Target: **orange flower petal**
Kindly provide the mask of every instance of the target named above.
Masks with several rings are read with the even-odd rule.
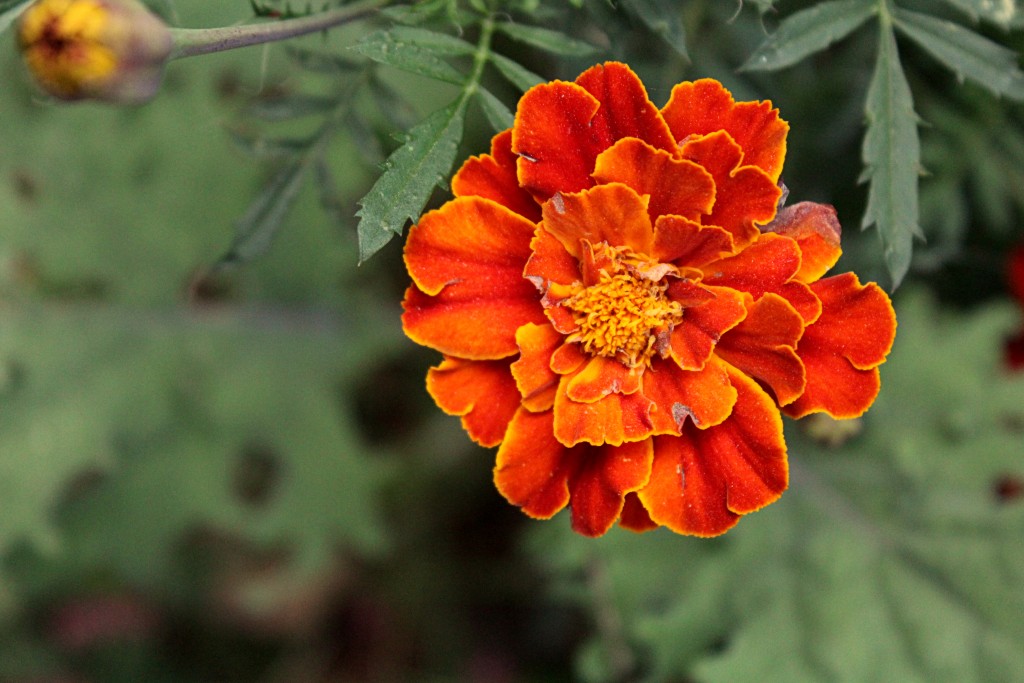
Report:
[[[835,210],[832,206],[810,202],[802,202],[780,210],[773,221],[762,229],[766,232],[774,232],[794,239],[800,248],[801,258],[801,266],[794,279],[807,283],[816,281],[835,265],[842,253],[840,245],[841,227]]]
[[[553,283],[569,286],[581,280],[581,276],[578,258],[569,253],[559,240],[542,227],[538,227],[530,245],[532,252],[523,271],[523,276],[533,282],[539,291],[546,294]]]
[[[557,440],[568,447],[585,442],[595,446],[607,444],[614,445],[646,439],[652,434],[653,427],[650,415],[653,404],[639,392],[628,394],[612,393],[594,402],[584,403],[574,401],[568,397],[567,386],[572,376],[565,376],[561,381],[554,403],[554,433]]]
[[[551,357],[550,366],[553,371],[561,375],[567,375],[573,373],[585,362],[591,357],[583,351],[578,343],[567,343],[555,350]]]
[[[655,408],[650,415],[656,434],[681,434],[688,419],[699,428],[706,429],[723,422],[730,415],[737,398],[736,390],[731,386],[725,366],[719,361],[712,359],[700,370],[682,370],[675,362],[658,360],[643,374],[643,395],[654,402]]]
[[[474,156],[467,160],[452,179],[451,186],[454,196],[477,196],[490,199],[510,209],[531,221],[536,222],[540,220],[540,207],[530,194],[520,187],[517,176],[516,155],[512,153],[511,142],[511,130],[505,130],[492,138],[490,154]]]
[[[520,100],[512,132],[512,150],[519,155],[518,174],[521,185],[542,202],[559,192],[576,192],[594,185],[591,176],[597,156],[620,138],[636,137],[665,150],[674,150],[675,141],[657,109],[650,101],[639,78],[625,65],[611,62],[593,67],[584,73],[573,83],[557,81],[532,87]]]
[[[606,148],[616,141],[628,137],[639,138],[660,149],[673,150],[677,143],[657,107],[650,100],[640,79],[627,65],[616,62],[607,62],[587,69],[575,81],[601,102],[601,107],[591,124],[594,134],[607,141]]]
[[[449,415],[461,416],[462,425],[473,440],[485,447],[497,446],[503,439],[507,427],[520,403],[520,395],[509,371],[509,363],[505,361],[469,361],[460,359],[446,358],[438,367],[429,369],[427,377],[427,389],[438,405]]]
[[[797,347],[797,352],[806,367],[807,383],[804,395],[785,408],[786,413],[794,417],[801,417],[812,412],[825,412],[836,418],[852,418],[863,414],[873,402],[880,388],[877,366],[884,362],[894,340],[896,325],[895,315],[888,297],[875,283],[861,285],[854,273],[845,273],[815,282],[811,287],[822,302],[822,314],[814,324],[808,326]]]
[[[682,142],[692,135],[703,135],[724,129],[743,148],[743,165],[754,165],[765,171],[773,182],[777,182],[782,169],[786,151],[786,138],[789,128],[788,124],[779,118],[778,110],[772,109],[771,102],[735,102],[731,94],[719,82],[712,79],[702,79],[697,81],[678,84],[673,90],[668,103],[662,110],[662,114],[676,139]]]
[[[740,146],[723,130],[700,137],[694,138],[682,144],[680,152],[682,157],[700,164],[713,176],[716,187],[716,198],[713,211],[702,223],[720,226],[732,234],[738,248],[754,240],[760,232],[755,223],[762,224],[770,222],[774,217],[782,192],[776,183],[763,169],[750,165],[740,165],[743,156]]]
[[[551,368],[551,358],[556,349],[563,344],[563,336],[549,325],[536,325],[531,323],[523,326],[516,331],[516,340],[520,350],[520,357],[510,365],[511,373],[522,399],[522,405],[534,413],[552,408],[559,377]]]
[[[614,247],[625,246],[644,254],[650,254],[653,249],[654,238],[652,225],[647,210],[647,198],[621,182],[597,186],[583,192],[555,195],[542,206],[543,228],[557,238],[568,252],[577,258],[582,258],[581,239],[594,244],[605,242]]]
[[[597,356],[591,358],[581,369],[570,377],[566,387],[567,397],[573,401],[584,403],[592,403],[612,393],[631,394],[640,389],[640,379],[644,368],[629,368],[620,361],[610,358]]]
[[[624,505],[620,515],[619,523],[622,527],[638,533],[654,530],[659,526],[652,520],[635,492],[631,492],[626,495],[624,499]]]
[[[518,506],[530,517],[548,519],[565,507],[569,500],[568,478],[577,468],[584,449],[568,449],[555,439],[553,433],[553,413],[549,411],[534,413],[522,408],[515,415],[498,450],[494,472],[494,482],[499,492],[512,504]]]
[[[703,431],[687,425],[682,437],[660,436],[654,438],[654,459],[650,481],[637,495],[653,521],[678,533],[702,536],[720,535],[735,525],[741,515],[754,511],[778,499],[788,485],[788,469],[781,419],[772,399],[751,380],[737,371],[729,370],[730,381],[739,393],[729,420]]]
[[[670,153],[656,148],[636,138],[623,138],[598,156],[593,176],[598,181],[603,183],[618,182],[624,183],[640,194],[650,196],[649,212],[652,219],[667,214],[677,215],[691,220],[697,220],[701,214],[710,214],[716,197],[714,179],[704,168],[693,162],[677,158]]]
[[[626,443],[620,446],[576,446],[585,452],[579,459],[578,469],[569,481],[572,529],[585,536],[596,537],[603,535],[619,517],[624,507],[624,497],[644,486],[648,482],[653,456],[652,441],[646,440],[638,443]]]
[[[716,226],[703,226],[693,221],[677,216],[660,216],[655,223],[655,239],[654,256],[663,262],[671,262],[681,267],[699,267],[728,256],[734,252],[734,241],[732,235],[724,229]]]
[[[806,381],[804,367],[795,350],[796,345],[804,331],[804,320],[796,310],[782,297],[769,292],[748,307],[747,316],[743,321],[723,335],[714,352],[730,364],[771,389],[780,405],[791,403],[803,393]]]
[[[700,370],[711,356],[716,344],[722,335],[741,321],[746,316],[746,308],[743,295],[734,290],[720,287],[703,287],[714,294],[715,298],[701,305],[685,309],[683,322],[675,327],[670,338],[670,346],[672,358],[683,370]],[[670,295],[673,288],[670,284]]]
[[[405,264],[416,285],[408,289],[404,303],[403,327],[407,335],[418,343],[429,346],[449,355],[478,360],[501,358],[516,353],[515,330],[529,322],[541,323],[545,320],[536,287],[522,277],[523,268],[530,255],[529,245],[535,225],[510,210],[489,200],[467,197],[451,200],[440,209],[428,213],[410,231],[405,250]]]
[[[800,249],[796,242],[790,238],[766,232],[758,240],[734,256],[708,264],[704,268],[706,284],[726,287],[750,293],[755,300],[768,292],[776,293],[790,302],[808,324],[816,320],[821,311],[821,304],[813,292],[806,284],[793,280],[800,269],[801,261]]]

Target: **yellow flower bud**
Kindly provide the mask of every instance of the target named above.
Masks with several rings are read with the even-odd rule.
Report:
[[[66,100],[94,99],[113,103],[134,104],[146,102],[156,94],[174,46],[171,32],[165,24],[137,0],[38,0],[25,11],[20,20],[19,43],[29,68],[43,89],[58,98]]]

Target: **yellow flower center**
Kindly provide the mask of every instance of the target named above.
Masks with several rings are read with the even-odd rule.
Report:
[[[595,260],[599,265],[596,282],[588,286],[578,283],[573,294],[560,303],[571,311],[579,330],[568,336],[567,341],[580,343],[585,351],[593,355],[616,358],[629,367],[648,365],[653,354],[665,352],[668,334],[683,319],[683,305],[667,297],[668,282],[664,281],[665,268],[624,248],[615,248],[603,244],[595,246]]]
[[[109,76],[117,66],[116,55],[106,41],[110,21],[109,12],[98,0],[40,0],[26,10],[20,23],[20,40],[27,64],[38,79],[52,91],[63,96],[72,97],[81,92],[85,85]]]

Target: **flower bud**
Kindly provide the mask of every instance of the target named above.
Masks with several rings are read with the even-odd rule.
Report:
[[[169,28],[137,0],[38,0],[25,11],[20,20],[19,43],[28,66],[42,88],[59,99],[70,100],[92,99],[121,104],[139,104],[150,100],[157,92],[173,48],[173,39]]]

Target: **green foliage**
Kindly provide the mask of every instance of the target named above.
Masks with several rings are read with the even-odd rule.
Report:
[[[0,0],[0,35],[17,19],[20,14],[27,6],[29,0]]]
[[[595,641],[585,649],[580,672],[590,681],[620,680],[632,671],[644,671],[643,681],[671,680],[792,682],[890,680],[942,683],[1024,682],[1024,628],[1019,618],[1024,602],[1018,587],[1024,579],[1024,508],[1015,502],[1000,504],[992,486],[1007,472],[1020,471],[1020,427],[1024,422],[1024,379],[1007,379],[1001,368],[1001,337],[1019,321],[1015,312],[999,306],[966,316],[939,315],[933,302],[916,290],[898,301],[901,322],[895,350],[884,369],[883,390],[859,434],[837,448],[813,441],[809,434],[841,434],[838,422],[789,425],[791,484],[782,501],[747,518],[724,538],[712,541],[681,538],[660,531],[642,536],[619,530],[596,542],[573,537],[563,524],[536,525],[528,549],[552,574],[563,600],[584,603],[596,627]]]

